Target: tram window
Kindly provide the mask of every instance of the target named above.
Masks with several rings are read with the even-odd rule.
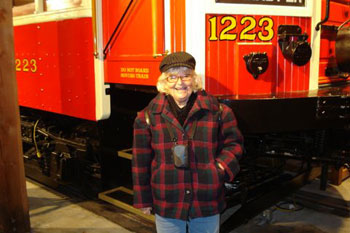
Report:
[[[47,12],[48,11],[60,10],[65,9],[72,8],[81,6],[82,2],[82,0],[46,0],[45,2]]]
[[[35,5],[34,0],[13,0],[13,16],[18,16],[32,14],[35,12]]]

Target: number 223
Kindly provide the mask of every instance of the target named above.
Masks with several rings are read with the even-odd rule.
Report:
[[[16,69],[16,71],[30,72],[35,73],[37,70],[37,63],[35,59],[30,59],[32,60],[26,59],[15,59]]]

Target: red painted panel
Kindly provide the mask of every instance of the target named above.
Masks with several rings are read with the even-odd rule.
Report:
[[[334,23],[343,22],[348,19],[349,19],[350,13],[350,1],[337,1],[331,0],[330,3],[330,12],[328,21],[324,24],[327,25],[334,25]],[[325,16],[326,10],[326,0],[322,0],[322,20]]]
[[[309,64],[299,67],[285,59],[280,48],[279,49],[277,30],[279,25],[287,24],[298,25],[302,28],[302,32],[311,33],[311,19],[306,17],[267,16],[233,15],[221,15],[207,14],[206,20],[206,88],[210,93],[217,94],[256,94],[284,92],[307,90],[309,87]],[[261,75],[255,80],[247,70],[243,56],[252,52],[266,52],[269,60],[269,66],[266,72]]]
[[[171,50],[175,52],[178,51],[186,51],[186,28],[185,24],[186,20],[185,14],[186,16],[186,5],[185,0],[171,0],[170,4],[172,7],[170,8],[171,22],[171,43],[172,47]]]
[[[162,0],[151,1],[153,0],[134,1],[127,12],[126,11],[129,1],[103,1],[103,8],[104,36],[105,40],[104,44],[106,45],[117,25],[121,23],[108,52],[105,64],[105,82],[110,83],[135,84],[142,85],[155,85],[158,77],[160,74],[158,67],[162,57],[154,56],[154,54],[160,54],[164,53],[164,4]],[[151,20],[153,15],[158,20]]]
[[[59,21],[17,26],[14,28],[15,38],[15,51],[19,102],[21,106],[33,108],[90,120],[95,120],[95,87],[94,68],[92,31],[91,18],[82,18]]]
[[[326,76],[326,68],[334,68],[337,66],[335,56],[335,51],[336,31],[328,30],[321,28],[321,42],[320,49],[319,84],[324,84],[335,83],[340,81],[344,81],[344,79],[339,78],[338,75]],[[340,0],[334,1],[334,0],[330,2],[330,11],[329,20],[324,25],[336,26],[340,25],[347,20],[350,16],[350,0]],[[324,18],[326,6],[326,0],[322,0],[322,18]]]
[[[275,92],[276,81],[273,77],[276,70],[276,63],[274,59],[274,53],[273,48],[271,44],[265,43],[258,44],[242,43],[237,43],[236,46],[234,60],[237,66],[236,70],[238,71],[238,75],[234,75],[234,85],[236,93],[243,94],[249,94],[256,93],[254,94],[271,93]],[[242,58],[242,54],[248,54],[252,52],[258,52],[262,53],[266,52],[268,56],[269,62],[269,69],[264,73],[258,76],[257,80],[247,71],[244,59]],[[233,86],[231,85],[225,85],[228,86]]]

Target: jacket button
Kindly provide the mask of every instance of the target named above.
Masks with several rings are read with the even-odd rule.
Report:
[[[191,192],[190,190],[186,190],[185,192],[188,196]]]

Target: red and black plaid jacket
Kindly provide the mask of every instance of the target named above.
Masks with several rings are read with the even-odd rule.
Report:
[[[232,181],[239,170],[238,160],[242,154],[242,136],[237,127],[237,122],[231,109],[225,105],[221,112],[217,100],[203,91],[199,91],[197,98],[182,127],[170,111],[169,104],[164,94],[158,94],[143,111],[139,113],[134,122],[134,133],[132,166],[134,197],[134,207],[139,208],[152,207],[158,215],[169,218],[184,219],[209,216],[220,213],[225,207],[223,184],[225,175],[218,170],[216,162],[220,162],[224,167],[228,181]],[[165,121],[170,123],[178,144],[189,144],[190,169],[177,168],[174,166],[171,149],[174,144],[167,128]],[[193,121],[198,121],[193,140],[187,140],[191,134]],[[146,124],[145,111],[149,114],[151,124]]]

